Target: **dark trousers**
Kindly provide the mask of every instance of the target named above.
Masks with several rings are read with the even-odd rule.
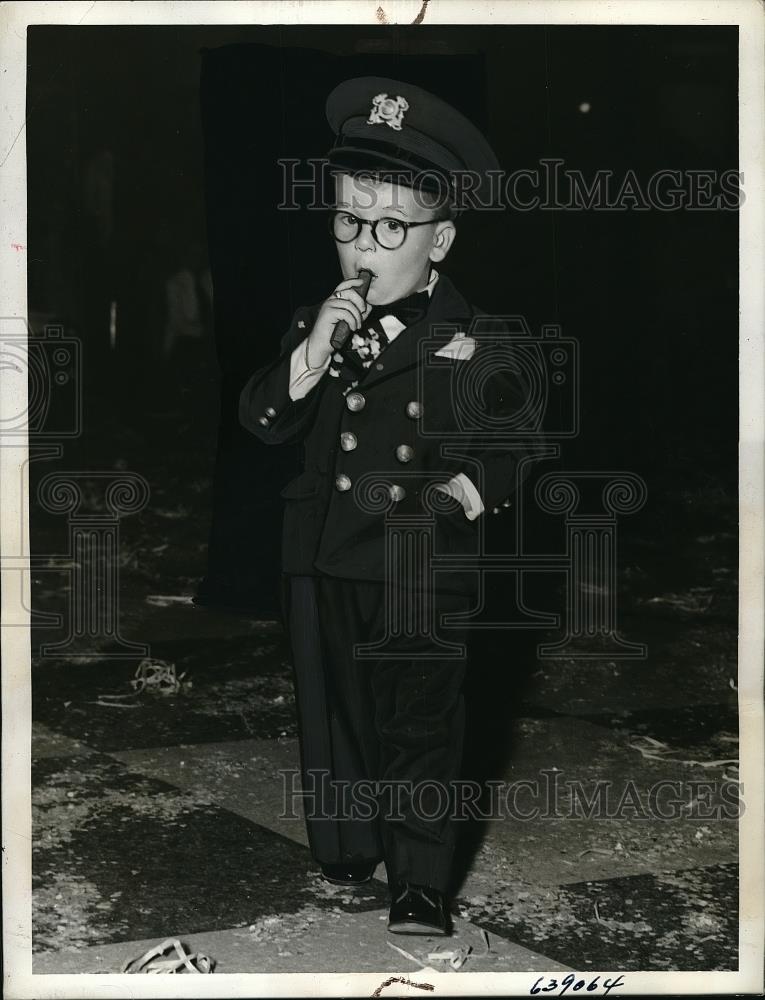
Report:
[[[454,782],[459,777],[464,733],[464,704],[461,690],[466,663],[464,653],[453,657],[443,643],[465,646],[467,626],[437,627],[442,613],[468,611],[470,597],[438,593],[428,596],[433,610],[414,608],[409,599],[392,614],[385,605],[385,584],[321,576],[285,578],[285,618],[289,628],[300,730],[302,783],[309,841],[314,858],[321,863],[385,860],[389,882],[408,881],[447,890],[457,830],[450,816]],[[370,659],[359,655],[356,645],[383,641]],[[427,622],[437,625],[433,634]]]

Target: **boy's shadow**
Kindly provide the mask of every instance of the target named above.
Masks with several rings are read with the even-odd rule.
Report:
[[[476,783],[480,789],[478,797],[464,809],[465,818],[457,821],[458,841],[453,864],[451,891],[454,896],[473,865],[486,833],[491,805],[491,791],[486,782],[506,780],[507,766],[512,756],[515,742],[515,720],[525,714],[522,707],[531,676],[538,667],[536,650],[541,638],[539,630],[519,629],[471,630],[468,642],[468,661],[464,686],[466,725],[462,772],[462,780]],[[487,599],[486,618],[498,622],[507,617],[510,604],[509,586],[492,586],[492,596]]]

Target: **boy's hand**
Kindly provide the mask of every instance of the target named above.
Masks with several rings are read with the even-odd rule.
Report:
[[[363,278],[352,278],[344,281],[337,285],[332,294],[322,305],[308,339],[309,362],[311,367],[320,367],[333,351],[330,340],[336,324],[341,320],[346,320],[352,332],[359,330],[365,317],[369,314],[371,308],[360,295],[356,289],[363,282]]]

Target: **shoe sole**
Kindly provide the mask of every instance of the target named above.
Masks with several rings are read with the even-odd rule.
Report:
[[[407,922],[406,921],[393,924],[389,924],[387,929],[390,933],[399,934],[430,936],[448,936],[448,931],[443,928],[428,925],[411,921]]]
[[[323,880],[334,885],[350,887],[359,886],[369,883],[372,879],[371,874],[368,878],[359,881],[341,880],[330,878],[325,875],[322,875]]]

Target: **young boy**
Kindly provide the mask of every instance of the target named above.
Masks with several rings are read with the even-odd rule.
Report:
[[[440,438],[460,431],[453,379],[458,366],[473,365],[481,380],[477,396],[490,421],[517,408],[522,393],[515,377],[494,358],[492,344],[468,333],[475,310],[434,266],[445,259],[456,236],[455,212],[449,198],[454,171],[472,171],[479,182],[499,165],[485,138],[461,114],[435,96],[404,82],[365,77],[340,84],[327,99],[327,116],[337,138],[328,158],[336,174],[337,199],[330,225],[343,279],[321,304],[297,310],[277,358],[250,378],[241,395],[240,418],[244,426],[267,443],[304,442],[304,471],[281,492],[286,501],[283,542],[283,603],[294,667],[309,842],[326,879],[349,886],[369,881],[380,859],[385,862],[391,895],[388,929],[394,933],[448,934],[450,925],[446,899],[455,840],[455,824],[443,804],[459,774],[464,722],[461,690],[466,660],[453,651],[466,640],[466,626],[457,624],[438,635],[426,625],[446,614],[466,615],[479,588],[476,572],[427,573],[427,556],[390,544],[396,517],[434,521],[433,552],[457,555],[474,551],[482,512],[498,506],[514,488],[515,456],[500,448],[444,449]],[[435,364],[422,365],[422,342],[438,328],[452,329]],[[330,342],[343,320],[349,336],[340,348]],[[373,274],[365,298],[360,269]],[[379,657],[357,647],[381,642]],[[349,811],[343,783],[358,807]],[[415,625],[400,627],[408,614]]]

